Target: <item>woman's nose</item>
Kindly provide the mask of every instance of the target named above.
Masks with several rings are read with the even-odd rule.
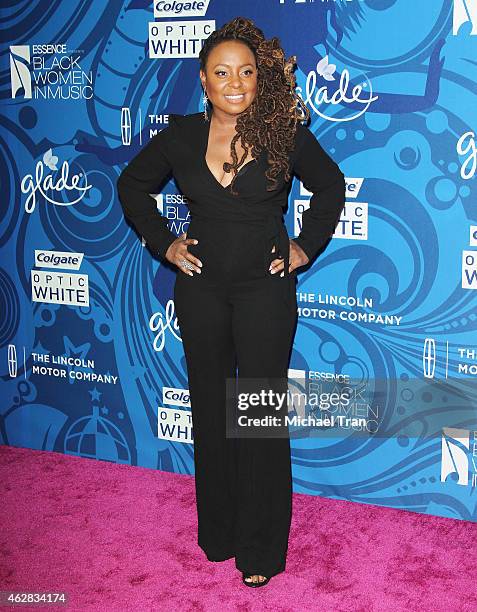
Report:
[[[231,78],[231,85],[240,87],[241,85],[241,80],[240,75],[232,75]]]

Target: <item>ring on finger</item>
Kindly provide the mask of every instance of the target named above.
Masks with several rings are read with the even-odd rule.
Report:
[[[181,263],[181,266],[190,270],[193,270],[194,268],[194,266],[188,261],[184,259],[183,259]]]

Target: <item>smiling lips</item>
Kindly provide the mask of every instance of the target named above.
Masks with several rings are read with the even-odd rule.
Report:
[[[230,102],[235,103],[243,101],[245,94],[235,94],[233,95],[225,95],[225,98]]]

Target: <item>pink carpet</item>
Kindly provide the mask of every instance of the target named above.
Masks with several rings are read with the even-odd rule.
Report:
[[[475,523],[299,494],[293,496],[293,518],[286,572],[274,577],[267,586],[254,590],[243,585],[233,559],[211,564],[196,544],[196,515],[193,477],[21,448],[0,446],[0,465],[3,524],[0,551],[0,590],[67,591],[70,602],[68,606],[15,608],[19,610],[76,610],[80,611],[173,610],[185,611],[248,610],[348,612],[353,611],[435,611],[473,612],[477,611],[477,584],[475,566],[477,531]]]

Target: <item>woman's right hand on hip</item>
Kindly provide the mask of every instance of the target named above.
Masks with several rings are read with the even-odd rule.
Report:
[[[188,245],[194,245],[198,244],[198,240],[192,238],[188,239],[186,231],[171,243],[165,254],[166,259],[177,266],[182,272],[193,277],[193,271],[201,273],[202,262],[195,256],[188,252]],[[187,262],[187,266],[183,265]]]

